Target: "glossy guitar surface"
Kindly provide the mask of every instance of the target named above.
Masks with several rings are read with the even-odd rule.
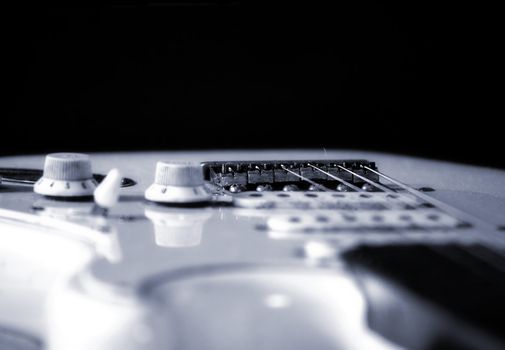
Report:
[[[475,274],[491,294],[486,294],[498,311],[505,308],[496,295],[505,290],[500,282],[505,252],[505,171],[393,155],[352,151],[291,151],[181,152],[110,153],[90,155],[93,177],[68,181],[49,178],[43,156],[0,157],[0,348],[11,349],[366,349],[429,348],[464,345],[470,348],[503,348],[505,343],[499,328],[475,321],[490,313],[476,301],[479,288],[459,293],[468,298],[453,304],[437,290],[424,290],[424,284],[439,285],[444,276],[456,276],[446,288],[462,283],[454,269],[433,277],[421,275],[428,269],[437,270],[447,259]],[[60,196],[73,189],[76,180],[75,191],[92,194],[95,185],[104,192],[104,203],[112,202],[108,208],[100,207],[100,197]],[[117,204],[113,200],[113,176],[108,171],[118,169],[122,177]],[[172,173],[154,176],[158,161],[166,161]],[[64,187],[54,197],[40,194],[60,185]],[[440,264],[418,266],[421,260],[437,261],[431,254],[442,259]],[[186,176],[173,167],[192,165]],[[408,283],[409,271],[421,276]],[[446,249],[457,245],[464,253]],[[400,274],[395,267],[405,264]]]

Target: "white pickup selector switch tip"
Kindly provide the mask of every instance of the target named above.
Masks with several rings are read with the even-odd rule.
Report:
[[[119,194],[121,186],[122,180],[121,174],[118,169],[112,169],[102,181],[99,186],[95,189],[94,194],[94,200],[97,205],[103,208],[111,208],[117,204],[119,199]]]

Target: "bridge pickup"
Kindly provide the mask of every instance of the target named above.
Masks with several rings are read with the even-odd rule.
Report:
[[[312,233],[317,232],[362,231],[370,232],[373,231],[419,230],[429,232],[432,230],[443,230],[459,228],[462,224],[459,220],[437,210],[433,209],[419,209],[417,210],[358,210],[354,211],[338,210],[319,210],[316,212],[281,214],[271,216],[268,220],[267,225],[270,230],[276,232],[305,232]]]

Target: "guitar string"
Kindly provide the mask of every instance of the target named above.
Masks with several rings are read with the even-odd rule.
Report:
[[[490,224],[484,221],[470,215],[456,208],[434,198],[425,194],[414,188],[405,184],[367,166],[362,165],[363,168],[375,174],[400,187],[423,201],[428,203],[442,211],[458,219],[463,222],[465,222],[469,219],[485,227],[492,228]],[[388,188],[372,180],[366,178],[346,168],[345,170],[371,184],[385,192],[398,192]]]
[[[320,172],[335,180],[339,181],[348,187],[358,192],[364,191],[362,189],[356,186],[337,176],[323,170],[318,167],[313,165],[309,163],[307,163],[307,165]]]
[[[331,192],[332,190],[322,185],[299,174],[289,169],[282,164],[280,165],[282,169],[292,174],[316,187],[321,189],[324,191],[329,191]]]
[[[495,228],[487,222],[475,217],[456,208],[432,197],[425,194],[420,191],[409,186],[381,172],[375,170],[367,166],[362,166],[367,170],[377,175],[398,186],[419,198],[429,203],[458,218],[464,222],[467,218],[471,218],[473,222],[478,222],[479,224],[488,228]]]
[[[465,222],[469,219],[480,226],[486,229],[485,233],[495,239],[503,241],[503,237],[492,231],[495,227],[487,222],[462,211],[454,207],[425,194],[420,191],[393,178],[385,174],[365,166],[362,166],[366,169],[389,181],[421,199],[431,204],[450,215],[457,218],[463,222]],[[496,262],[478,251],[472,250],[473,251],[467,250],[466,252],[481,260],[491,264],[498,269],[505,272],[505,266],[500,262]],[[499,250],[493,250],[493,252],[503,258],[505,258],[505,251]]]
[[[364,181],[381,190],[385,192],[391,193],[396,192],[392,190],[363,176],[356,173],[346,168],[339,165],[337,165],[338,168],[343,170]]]
[[[365,169],[370,171],[400,187],[424,201],[433,205],[440,210],[441,210],[465,223],[469,217],[473,221],[480,224],[480,225],[489,226],[489,224],[471,216],[443,202],[437,200],[405,184],[371,168],[363,165]],[[480,260],[485,262],[504,272],[505,272],[505,266],[499,262],[494,261],[494,259],[489,259],[489,257],[485,256],[480,252],[475,250],[465,250],[465,252]],[[434,247],[429,245],[427,245],[429,249],[450,259],[458,262],[461,260],[453,254],[448,252],[442,252]],[[432,229],[420,226],[421,229],[429,233],[434,233],[436,232]],[[402,236],[408,240],[417,242],[405,232]],[[505,255],[499,251],[495,252],[505,259]]]
[[[452,207],[442,202],[436,200],[409,186],[391,178],[384,174],[374,170],[368,167],[364,166],[364,168],[380,176],[406,190],[410,189],[408,192],[433,205],[440,210],[444,211],[439,204],[443,207],[447,207],[452,209]],[[503,266],[498,262],[493,261],[476,251],[465,250],[468,254],[472,255],[476,258],[492,265],[496,268],[505,272],[505,266]],[[396,193],[397,191],[388,188],[362,176],[348,169],[342,168],[344,170],[374,186],[384,192],[391,193]],[[449,252],[443,252],[429,245],[424,245],[437,254],[445,256],[450,259],[459,262],[459,259]],[[401,235],[404,238],[408,241],[419,244],[419,241],[404,231]],[[452,211],[448,211],[448,214],[454,216],[463,222],[467,220],[460,218],[466,214],[459,212],[460,216],[452,215]],[[419,226],[420,229],[428,233],[436,233],[436,231],[425,227]],[[496,252],[500,255],[505,256],[499,252]],[[364,190],[359,189],[361,193]],[[389,210],[393,207],[389,206]],[[388,179],[394,180],[392,182]]]

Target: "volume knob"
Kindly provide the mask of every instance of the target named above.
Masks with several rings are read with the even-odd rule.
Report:
[[[97,184],[93,178],[90,159],[88,155],[76,153],[54,153],[46,156],[45,161],[43,175],[34,186],[34,191],[39,194],[55,197],[78,197],[91,196],[96,188]]]
[[[156,169],[155,182],[145,191],[145,198],[148,200],[161,203],[186,204],[205,202],[210,200],[210,196],[204,187],[203,171],[200,163],[192,162],[160,162],[157,163]]]

